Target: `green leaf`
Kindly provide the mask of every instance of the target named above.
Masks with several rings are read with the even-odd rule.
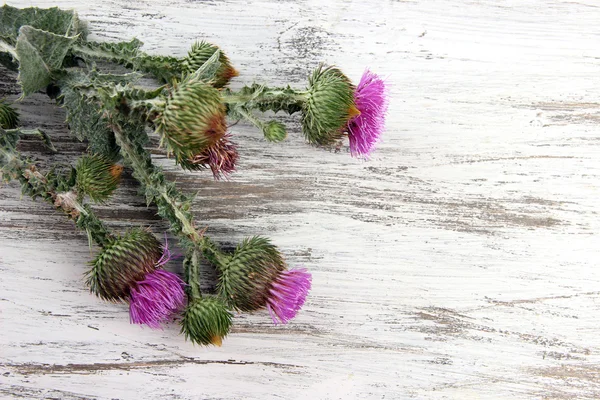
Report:
[[[63,61],[70,48],[77,39],[77,37],[71,37],[63,36],[37,29],[30,26],[21,26],[15,49],[19,60],[19,75],[18,80],[22,87],[23,95],[26,96],[46,87],[52,80],[53,75],[61,69]]]
[[[12,45],[16,43],[20,28],[23,26],[28,26],[59,35],[66,36],[75,36],[79,34],[81,39],[85,39],[86,33],[86,29],[73,10],[62,10],[58,8],[41,9],[34,7],[21,9],[5,5],[0,10],[0,37]]]

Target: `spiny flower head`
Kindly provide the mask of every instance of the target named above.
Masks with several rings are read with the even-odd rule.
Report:
[[[272,319],[275,324],[281,323],[285,324],[294,317],[304,304],[309,291],[311,287],[312,278],[310,273],[305,269],[293,269],[282,271],[271,285],[267,302],[267,307]]]
[[[216,262],[219,272],[218,293],[230,307],[243,311],[252,311],[267,307],[275,323],[286,323],[296,315],[304,303],[311,286],[311,275],[304,269],[295,269],[287,270],[285,263],[278,249],[265,238],[257,237],[244,240],[229,257],[217,257]]]
[[[367,69],[363,74],[359,84],[354,92],[355,103],[361,114],[352,118],[348,125],[348,134],[349,138],[351,155],[355,157],[368,157],[385,128],[385,120],[388,104],[388,90],[384,81],[377,75]]]
[[[215,180],[219,180],[224,177],[227,178],[230,174],[236,170],[236,164],[239,157],[236,144],[230,141],[230,136],[227,134],[214,144],[188,160],[181,164],[184,169],[194,170],[206,167],[210,168],[213,174]]]
[[[117,187],[120,179],[123,167],[119,165],[115,164],[104,156],[93,154],[95,155],[84,155],[78,161],[76,167],[76,184],[78,189],[81,193],[86,194],[95,202],[102,202],[106,201]]]
[[[225,118],[226,110],[219,91],[199,79],[192,77],[174,85],[165,101],[164,105],[157,110],[158,114],[154,122],[158,131],[169,150],[174,152],[178,163],[182,163],[218,142],[226,134],[226,123]]]
[[[187,339],[196,344],[221,346],[223,338],[229,333],[232,322],[232,315],[227,309],[226,305],[219,299],[214,297],[201,297],[203,298],[192,300],[185,310],[182,322],[182,331]]]
[[[7,103],[2,99],[0,102],[0,128],[5,129],[14,129],[18,127],[19,121],[19,114],[11,105]]]
[[[330,145],[343,136],[348,122],[353,117],[359,114],[354,102],[354,87],[346,76],[338,68],[321,66],[310,76],[307,98],[304,104],[302,119],[303,131],[308,141],[313,144]]]
[[[199,69],[202,65],[208,61],[219,48],[216,46],[206,42],[203,41],[194,43],[186,58],[182,60],[182,68],[186,74],[190,74]],[[239,75],[238,71],[234,68],[226,55],[220,50],[219,57],[220,66],[217,70],[213,86],[217,88],[221,88],[227,85],[232,78]]]
[[[87,278],[86,282],[92,293],[105,300],[116,302],[127,301],[130,297],[130,289],[139,281],[143,281],[147,274],[155,271],[158,262],[162,257],[161,244],[152,233],[144,229],[137,228],[129,231],[122,235],[110,239],[91,263],[92,267],[86,274]]]
[[[267,238],[256,236],[242,241],[231,255],[217,260],[218,265],[219,279],[217,287],[218,294],[230,307],[242,311],[252,311],[265,307],[269,293],[270,285],[285,268],[285,263],[280,252]]]
[[[184,282],[175,274],[158,268],[156,271],[146,274],[143,280],[135,283],[130,290],[130,319],[132,323],[139,324],[145,324],[154,329],[160,328],[162,323],[167,322],[171,316],[183,308],[185,304]],[[168,242],[165,236],[165,243],[162,256],[156,263],[157,268],[162,267],[171,260],[172,256],[168,246]]]

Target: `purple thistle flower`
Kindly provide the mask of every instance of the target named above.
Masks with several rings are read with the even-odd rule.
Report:
[[[184,307],[185,303],[184,282],[175,274],[162,269],[158,269],[145,275],[144,280],[136,282],[130,289],[130,319],[131,323],[140,324],[145,324],[154,329],[161,329],[161,323],[166,322],[170,316]],[[162,256],[156,263],[156,267],[163,267],[172,257],[171,253],[168,247],[168,242],[165,234],[165,243]]]
[[[267,307],[272,319],[275,324],[281,323],[285,324],[294,317],[304,304],[307,295],[311,287],[312,275],[305,269],[292,269],[283,271],[278,276],[273,282],[269,291],[269,296],[267,300]]]
[[[237,169],[235,165],[239,157],[236,144],[230,141],[230,135],[227,134],[213,145],[207,148],[200,153],[194,156],[190,161],[193,165],[201,165],[206,167],[210,167],[215,180],[219,180],[223,177],[228,178],[229,175]]]
[[[159,329],[162,323],[167,321],[171,315],[183,308],[185,303],[184,283],[176,274],[160,269],[146,275],[144,280],[136,283],[135,287],[132,287],[130,293],[130,317],[131,323],[138,324],[145,324],[154,329]]]
[[[350,144],[350,152],[353,157],[361,157],[368,158],[378,140],[385,128],[385,118],[389,102],[388,88],[384,81],[377,75],[367,69],[363,74],[361,80],[354,93],[356,107],[360,111],[359,115],[350,120],[348,127],[348,133]]]

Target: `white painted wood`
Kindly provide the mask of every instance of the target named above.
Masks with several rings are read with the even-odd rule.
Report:
[[[304,145],[296,117],[280,117],[292,125],[291,137],[283,144],[266,144],[251,126],[238,125],[231,129],[243,151],[238,173],[228,182],[213,182],[207,173],[186,173],[168,168],[184,188],[199,191],[195,212],[216,238],[229,244],[253,234],[269,234],[293,264],[310,268],[315,285],[303,312],[290,325],[273,327],[266,313],[236,315],[234,330],[221,348],[199,348],[186,343],[174,327],[157,332],[129,325],[125,306],[103,303],[87,293],[82,280],[90,254],[85,236],[45,204],[20,198],[16,185],[0,188],[0,397],[89,399],[593,399],[600,398],[600,274],[599,270],[600,188],[600,8],[594,0],[404,1],[127,1],[16,0],[8,5],[76,7],[98,40],[141,38],[148,52],[183,55],[194,39],[207,39],[222,47],[242,73],[233,87],[253,81],[302,86],[308,72],[321,61],[338,64],[356,81],[366,65],[386,77],[393,84],[388,133],[370,162],[351,160],[345,146],[340,154]],[[43,126],[59,139],[59,148],[72,158],[81,148],[68,140],[59,113],[41,96],[23,101],[24,123]],[[114,221],[124,218],[160,231],[165,227],[135,194],[135,186],[128,180],[118,196],[125,203],[101,208],[102,215]],[[2,77],[0,91],[16,94],[10,77]],[[172,165],[157,151],[157,162]]]

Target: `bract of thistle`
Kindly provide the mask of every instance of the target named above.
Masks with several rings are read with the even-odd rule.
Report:
[[[185,167],[185,160],[188,160],[216,143],[225,135],[227,127],[225,119],[226,110],[219,91],[200,80],[191,78],[175,84],[162,107],[157,110],[158,114],[154,122],[157,130],[168,149],[174,153],[178,163]]]
[[[244,240],[230,256],[220,257],[217,266],[219,277],[217,289],[219,295],[230,307],[242,311],[252,311],[260,309],[266,306],[271,284],[286,267],[282,256],[278,249],[267,238],[256,236]]]
[[[351,118],[359,113],[354,102],[354,87],[348,78],[338,68],[319,66],[309,79],[309,87],[307,91],[307,97],[302,108],[302,125],[305,136],[309,143],[320,145],[330,145],[343,137],[348,122]]]
[[[86,282],[92,293],[105,300],[115,302],[129,301],[130,296],[130,288],[138,282],[143,280],[147,274],[155,271],[162,254],[160,243],[151,232],[144,229],[135,228],[118,237],[111,238],[91,263],[92,267],[86,274],[87,278]]]

